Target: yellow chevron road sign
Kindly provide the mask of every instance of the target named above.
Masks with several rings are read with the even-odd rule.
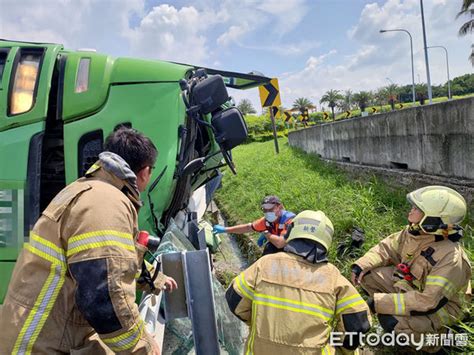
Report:
[[[261,103],[262,107],[269,107],[273,106],[277,107],[281,106],[281,100],[279,90],[278,78],[272,78],[269,83],[261,86],[259,86],[259,91]]]

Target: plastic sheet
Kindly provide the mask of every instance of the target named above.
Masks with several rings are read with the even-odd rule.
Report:
[[[248,333],[248,329],[246,325],[233,315],[228,308],[225,298],[225,289],[213,274],[213,287],[216,311],[218,334],[220,344],[221,354],[228,354],[235,355],[243,353],[245,339]],[[163,346],[163,353],[176,355],[187,354],[194,354],[194,345],[192,331],[192,325],[189,318],[181,318],[166,323],[165,334]],[[172,220],[155,255],[160,255],[164,253],[175,252],[195,249],[186,236],[176,225]]]

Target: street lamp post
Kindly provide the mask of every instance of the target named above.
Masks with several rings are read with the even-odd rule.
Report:
[[[415,97],[415,86],[414,69],[413,50],[413,44],[412,37],[409,31],[408,31],[404,29],[392,29],[388,30],[380,30],[380,33],[391,32],[404,32],[408,34],[410,41],[411,59],[412,79],[412,99],[414,105],[416,100]]]
[[[428,91],[429,103],[432,104],[432,92],[430,74],[429,66],[428,53],[427,46],[426,33],[424,17],[423,2],[423,0],[420,0],[421,17],[422,21],[422,25],[423,37],[424,47],[425,61],[427,76],[427,83]]]
[[[444,49],[445,53],[446,63],[447,70],[448,90],[448,100],[452,99],[451,98],[451,89],[450,82],[449,67],[448,52],[446,48],[446,47],[438,45],[436,46],[430,46],[426,48],[440,48]]]

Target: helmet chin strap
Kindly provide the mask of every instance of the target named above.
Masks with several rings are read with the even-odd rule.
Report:
[[[462,228],[454,224],[442,224],[438,226],[437,231],[441,230],[441,234],[446,240],[449,236],[451,231],[455,230],[457,231],[461,229],[463,229]],[[422,225],[418,223],[410,223],[409,225],[409,229],[410,233],[414,235],[427,234],[434,234],[436,233],[432,233],[426,232]]]
[[[417,223],[410,223],[409,226],[409,232],[413,235],[419,235],[423,232],[419,224]]]

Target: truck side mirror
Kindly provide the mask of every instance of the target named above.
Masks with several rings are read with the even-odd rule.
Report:
[[[240,111],[237,108],[233,107],[217,113],[212,117],[211,123],[215,131],[216,140],[220,147],[225,151],[229,151],[242,143],[247,139],[248,133],[245,121]]]
[[[229,96],[225,85],[223,79],[220,75],[215,75],[207,78],[197,83],[192,90],[192,101],[194,105],[199,105],[202,114],[207,114],[215,111],[219,109],[221,105],[225,104],[229,100]]]

